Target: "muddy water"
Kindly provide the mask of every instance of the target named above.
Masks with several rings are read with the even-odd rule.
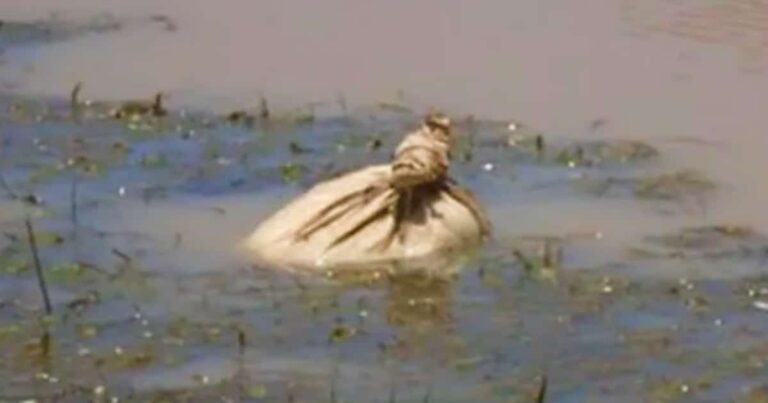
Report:
[[[391,2],[360,5],[347,1],[293,3],[232,1],[216,7],[200,2],[134,2],[130,3],[79,0],[62,5],[57,2],[4,2],[0,9],[6,17],[40,18],[56,11],[58,19],[78,20],[105,13],[129,20],[120,31],[85,36],[32,50],[8,51],[3,68],[2,80],[19,91],[58,95],[76,80],[84,80],[89,97],[137,97],[161,89],[170,91],[172,104],[201,104],[220,109],[255,104],[262,93],[283,107],[324,101],[332,111],[340,93],[350,105],[406,97],[409,103],[422,107],[438,105],[458,113],[522,120],[553,135],[588,135],[590,124],[599,118],[607,124],[594,136],[631,138],[694,139],[718,143],[717,153],[706,147],[678,147],[681,164],[696,166],[731,186],[727,203],[712,212],[712,218],[768,225],[760,208],[768,199],[768,188],[755,176],[767,168],[761,155],[767,140],[763,133],[768,82],[766,74],[766,5],[759,1],[653,1],[642,5],[619,0],[594,0],[577,4],[565,1],[551,3],[490,1],[470,6],[458,1]],[[173,22],[146,23],[136,21],[151,15],[165,15]]]
[[[307,2],[132,2],[80,0],[62,3],[10,1],[0,4],[2,18],[26,20],[53,17],[54,24],[88,26],[96,15],[101,24],[65,38],[8,47],[2,55],[2,120],[0,150],[0,249],[0,400],[120,397],[124,399],[245,398],[258,401],[532,401],[542,373],[548,373],[552,401],[764,400],[768,294],[764,273],[768,230],[765,140],[767,2],[756,1],[654,1],[643,3],[614,0],[535,2],[390,1],[363,5],[351,1]],[[352,287],[257,270],[231,246],[265,214],[332,171],[384,160],[413,116],[368,108],[377,101],[399,102],[419,111],[435,104],[460,117],[471,113],[484,118],[476,131],[461,125],[457,132],[463,145],[474,131],[474,148],[460,148],[452,173],[487,205],[496,227],[496,239],[452,282],[408,278]],[[170,92],[171,116],[160,120],[114,121],[89,109],[80,123],[72,122],[62,99],[77,79],[85,82],[85,96],[98,100],[145,97],[159,89]],[[339,115],[341,93],[349,109],[346,119],[320,118],[313,123],[279,123],[272,127],[226,122],[217,112],[254,106],[266,95],[277,115],[317,101],[317,116]],[[57,314],[50,323],[39,319],[40,302],[21,218],[33,216]],[[640,139],[660,152],[654,157],[591,159],[590,140]],[[547,147],[538,157],[528,138],[510,147],[507,121],[524,122],[524,134],[543,133]],[[73,169],[77,171],[77,220],[71,210]],[[204,110],[199,114],[176,114],[185,105]],[[52,354],[42,336],[47,328],[53,339]],[[72,167],[71,156],[86,156]]]

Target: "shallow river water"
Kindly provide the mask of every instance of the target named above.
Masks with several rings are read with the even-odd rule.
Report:
[[[396,402],[534,401],[546,376],[546,401],[766,401],[768,397],[768,276],[767,171],[768,37],[768,1],[650,1],[640,5],[621,0],[482,2],[441,1],[329,2],[75,1],[66,2],[5,0],[0,6],[0,391],[0,401],[108,401],[297,401]],[[452,280],[406,276],[343,281],[291,276],[255,266],[233,246],[267,214],[314,183],[338,171],[387,160],[400,137],[432,105],[449,111],[457,123],[457,146],[451,174],[476,193],[494,222],[494,237]],[[107,113],[117,100],[148,97],[160,90],[168,93],[169,116],[113,119]],[[45,318],[23,219],[31,217],[54,312]],[[230,115],[236,109],[255,114],[263,96],[273,111],[269,122]],[[83,81],[82,99],[94,100],[73,113],[67,100],[72,86]],[[537,134],[545,140],[543,150],[535,147]]]

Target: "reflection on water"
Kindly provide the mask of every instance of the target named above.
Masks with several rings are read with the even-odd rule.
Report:
[[[389,279],[386,307],[386,316],[389,323],[396,326],[402,326],[447,323],[452,319],[451,309],[452,301],[452,279],[426,276],[416,273],[416,274],[396,276]]]

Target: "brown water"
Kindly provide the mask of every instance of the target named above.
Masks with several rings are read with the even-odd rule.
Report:
[[[667,144],[665,150],[676,167],[698,167],[725,187],[721,199],[695,220],[728,221],[768,228],[768,217],[762,211],[768,200],[768,182],[760,179],[768,164],[763,154],[768,142],[764,105],[768,104],[768,23],[768,3],[760,1],[653,1],[638,5],[631,1],[595,0],[584,2],[488,1],[470,5],[463,1],[381,2],[361,4],[352,1],[334,0],[329,2],[231,1],[215,4],[183,1],[133,2],[78,0],[63,6],[57,2],[5,1],[0,10],[7,17],[43,17],[56,10],[62,19],[74,19],[106,12],[125,19],[163,13],[172,19],[177,29],[170,33],[161,26],[129,25],[125,30],[103,35],[92,35],[8,57],[0,77],[13,83],[20,91],[59,94],[77,80],[84,80],[89,97],[137,97],[162,89],[171,92],[171,103],[200,105],[220,109],[253,105],[262,93],[279,105],[292,106],[316,100],[333,104],[340,93],[352,104],[395,99],[401,94],[409,103],[424,107],[437,105],[458,113],[471,113],[489,117],[519,119],[552,135],[584,136],[597,118],[607,123],[593,136],[656,139],[695,139],[717,145]]]
[[[262,93],[278,105],[293,106],[311,101],[334,103],[341,93],[351,105],[404,97],[410,104],[425,107],[436,105],[457,113],[470,113],[491,117],[520,119],[553,135],[583,135],[597,118],[607,123],[594,136],[666,139],[685,138],[718,143],[717,147],[670,145],[677,165],[699,167],[728,187],[727,198],[709,212],[710,219],[745,222],[768,227],[762,208],[768,200],[768,183],[760,179],[768,164],[762,154],[768,142],[765,132],[768,79],[765,69],[768,58],[768,3],[757,0],[723,1],[651,1],[641,4],[622,0],[556,1],[489,1],[469,4],[460,0],[407,2],[403,0],[362,4],[354,1],[226,1],[214,4],[198,1],[133,2],[82,0],[61,2],[11,0],[0,5],[4,18],[41,18],[57,12],[57,18],[76,20],[107,12],[129,20],[163,13],[173,19],[175,31],[162,24],[126,24],[123,30],[8,54],[0,77],[20,91],[59,95],[77,80],[85,80],[88,97],[137,97],[162,89],[171,92],[171,103],[201,105],[221,109],[254,105]]]
[[[627,138],[644,140],[662,150],[660,160],[638,169],[642,174],[697,168],[718,183],[717,193],[703,204],[650,201],[632,197],[595,197],[556,186],[537,191],[550,180],[596,172],[515,161],[509,148],[478,146],[476,161],[455,164],[454,170],[490,210],[503,252],[519,234],[599,234],[566,243],[564,264],[551,271],[526,275],[512,256],[487,256],[474,265],[450,288],[392,284],[388,291],[305,287],[246,268],[231,246],[271,210],[305,186],[284,183],[275,171],[282,158],[302,160],[315,170],[327,159],[351,167],[388,154],[391,143],[372,156],[360,147],[333,154],[344,131],[394,133],[393,129],[324,123],[275,135],[221,124],[182,141],[175,130],[161,127],[146,137],[121,123],[90,121],[81,128],[49,116],[39,124],[23,118],[3,126],[13,148],[0,161],[13,186],[39,191],[59,214],[40,221],[55,231],[68,231],[69,178],[61,175],[38,186],[24,181],[39,163],[50,164],[50,156],[30,137],[54,140],[79,129],[94,150],[100,142],[127,138],[134,149],[103,176],[82,179],[82,224],[113,233],[102,239],[96,230],[45,248],[44,263],[84,257],[111,270],[123,264],[112,248],[131,254],[136,270],[119,278],[56,284],[62,302],[92,289],[104,292],[103,301],[85,310],[83,319],[104,324],[105,333],[86,342],[68,335],[67,321],[52,330],[65,343],[57,357],[73,357],[80,347],[142,346],[147,328],[164,335],[161,325],[188,317],[218,328],[252,323],[251,348],[243,355],[250,373],[269,387],[269,400],[298,377],[316,383],[304,396],[327,390],[329,374],[337,370],[351,397],[360,391],[382,401],[398,378],[415,402],[421,401],[425,388],[434,380],[437,396],[485,396],[489,387],[499,401],[528,390],[540,369],[552,373],[552,392],[566,401],[611,401],[631,395],[653,398],[658,388],[675,396],[697,387],[715,401],[768,381],[752,364],[765,361],[763,300],[768,293],[754,277],[764,272],[759,257],[723,259],[635,259],[626,251],[644,236],[709,224],[741,224],[768,233],[766,168],[768,75],[768,1],[619,0],[533,1],[396,0],[363,4],[349,0],[309,1],[100,1],[6,0],[0,4],[2,18],[83,20],[108,12],[124,23],[122,29],[39,46],[23,46],[5,51],[0,66],[0,83],[22,95],[63,96],[77,79],[85,82],[85,96],[99,99],[145,97],[159,89],[170,92],[170,107],[197,106],[218,110],[255,106],[263,94],[277,110],[321,101],[325,112],[337,113],[340,93],[352,107],[379,101],[399,101],[421,110],[434,105],[454,113],[520,121],[543,131],[548,142]],[[198,351],[180,347],[183,366],[159,363],[137,368],[125,377],[134,388],[152,390],[177,383],[198,386],[200,373],[230,378],[235,340],[225,331],[225,337],[208,339]],[[25,295],[26,318],[38,299],[30,271],[5,277],[1,285]],[[360,315],[368,332],[329,348],[327,338],[340,318],[352,324]],[[420,319],[410,304],[416,298],[434,299],[455,318],[434,326],[435,311]],[[137,321],[127,324],[132,333],[109,331],[116,319],[131,315],[138,306],[158,322],[157,329]],[[20,233],[21,206],[2,199],[2,232]],[[251,152],[250,166],[220,164],[200,157],[214,143],[229,161],[237,160],[241,147]],[[105,380],[119,395],[122,379],[107,377],[86,358],[74,360],[84,366],[89,387]],[[161,149],[172,162],[162,168],[143,166],[138,157]],[[297,157],[287,153],[287,141],[305,141],[323,151]],[[142,201],[140,193],[155,183],[168,189],[169,200]],[[226,181],[244,174],[247,192],[229,197]],[[157,295],[148,298],[130,275],[145,276]],[[79,381],[77,369],[63,360],[57,373]],[[175,336],[158,341],[160,354],[174,351]],[[620,175],[622,167],[597,170],[596,174]],[[26,245],[7,236],[0,247]],[[9,352],[27,341],[6,339]],[[156,14],[167,15],[172,22],[146,20]],[[713,388],[694,381],[711,375]],[[381,345],[395,344],[381,359]],[[2,323],[16,324],[15,310]]]

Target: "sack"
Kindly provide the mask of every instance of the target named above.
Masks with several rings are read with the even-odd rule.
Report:
[[[398,148],[392,164],[370,166],[318,184],[267,219],[246,239],[244,246],[258,259],[267,264],[289,269],[306,270],[336,269],[364,265],[379,265],[389,262],[425,260],[431,256],[454,255],[481,243],[489,233],[489,226],[484,213],[471,193],[446,176],[448,157],[448,143],[440,138],[448,135],[448,128],[434,128],[425,124],[422,128],[408,135]]]

